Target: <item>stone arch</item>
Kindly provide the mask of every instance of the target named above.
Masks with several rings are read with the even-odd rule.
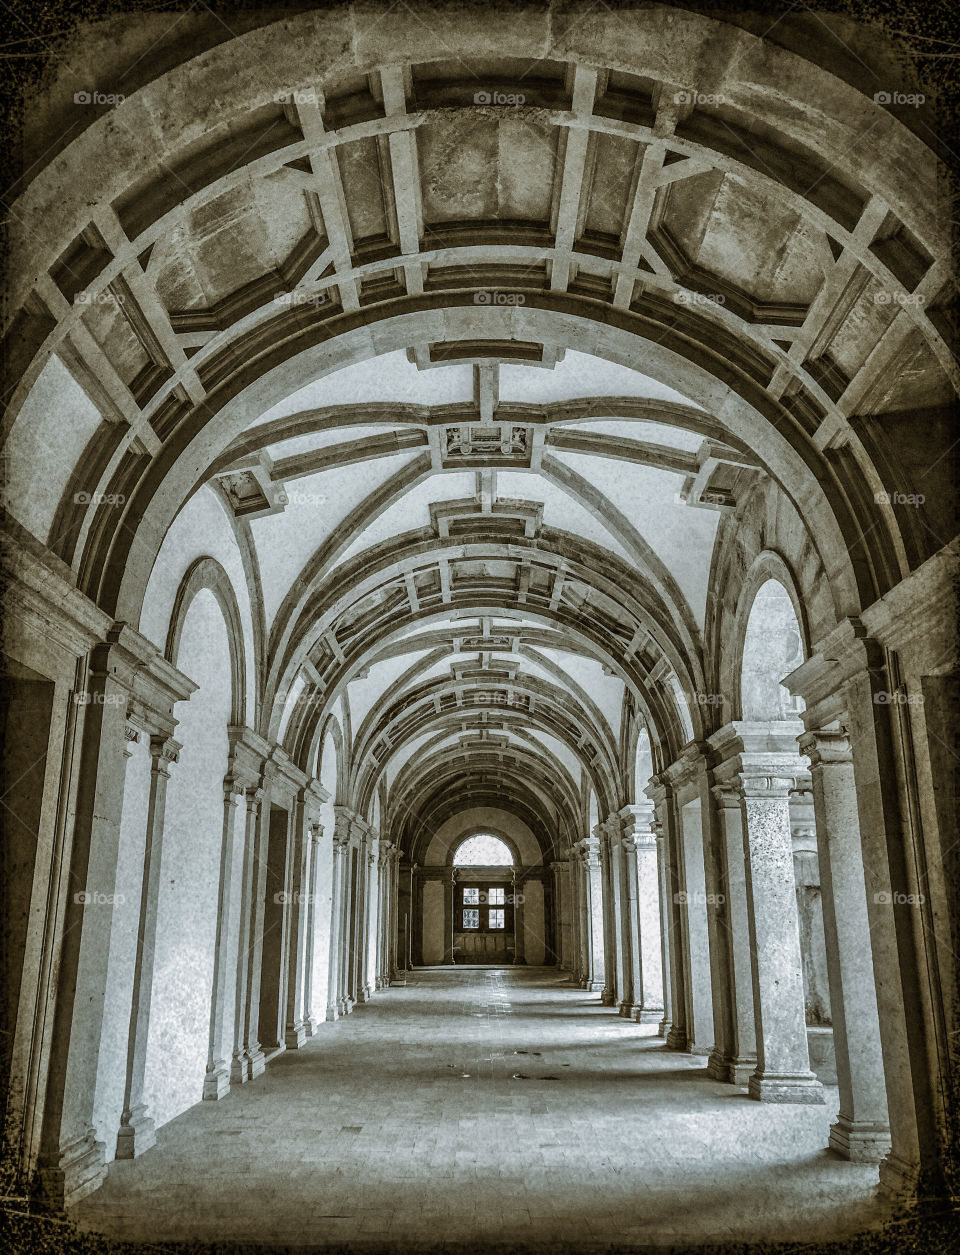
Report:
[[[195,560],[184,574],[174,600],[164,652],[167,659],[176,667],[186,618],[194,598],[205,588],[212,593],[223,615],[227,630],[232,686],[231,724],[243,727],[246,723],[246,660],[241,615],[236,593],[225,569],[214,557],[204,556]]]

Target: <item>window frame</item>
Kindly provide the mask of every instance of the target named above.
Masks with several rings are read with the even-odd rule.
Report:
[[[513,884],[500,880],[486,879],[460,882],[456,881],[454,931],[472,935],[511,936],[514,928]],[[478,927],[467,927],[464,923],[464,911],[477,911],[479,919]],[[490,923],[491,913],[502,913],[503,927],[492,927]],[[479,902],[466,902],[465,897],[470,891],[478,891]],[[502,901],[497,900],[502,894]]]

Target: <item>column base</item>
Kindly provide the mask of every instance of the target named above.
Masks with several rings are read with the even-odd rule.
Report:
[[[616,1006],[616,998],[615,993],[605,986],[601,990],[601,1005],[608,1006]]]
[[[153,1147],[156,1141],[155,1125],[151,1117],[147,1114],[145,1105],[135,1106],[129,1115],[121,1115],[121,1125],[118,1131],[115,1159],[133,1159]]]
[[[308,1036],[306,1021],[301,1021],[287,1028],[284,1035],[284,1045],[286,1049],[291,1050],[301,1049],[304,1045]]]
[[[821,1105],[825,1102],[822,1085],[811,1072],[792,1074],[773,1074],[761,1076],[756,1071],[750,1077],[748,1083],[749,1098],[764,1102],[779,1103],[793,1103],[809,1105]]]
[[[304,1018],[304,1025],[308,1039],[317,1035],[318,1027],[320,1022],[312,1012]]]
[[[202,1097],[203,1101],[218,1101],[229,1095],[231,1086],[230,1072],[224,1061],[220,1060],[215,1066],[213,1070],[207,1072],[204,1079]]]
[[[325,1018],[327,1022],[336,1021],[339,1017],[339,1009],[336,1002],[331,1002],[326,1006]]]
[[[254,1079],[265,1071],[266,1059],[258,1042],[255,1047],[236,1052],[231,1064],[231,1081],[235,1083],[244,1084]]]
[[[405,987],[407,983],[407,972],[404,970],[397,970],[393,975],[389,981],[390,987]]]
[[[707,1067],[708,1073],[717,1080],[739,1086],[747,1086],[757,1067],[757,1060],[755,1055],[749,1056],[739,1056],[733,1059],[714,1050],[710,1055]]]
[[[637,1004],[624,1001],[619,1004],[618,1013],[621,1017],[632,1019],[638,1017],[641,1012],[641,1007]]]
[[[604,988],[603,982],[590,980],[589,978],[586,978],[581,981],[581,987],[588,992],[602,992]]]
[[[751,1077],[756,1070],[757,1062],[755,1055],[740,1056],[729,1062],[729,1081],[733,1084],[740,1086],[747,1086]]]
[[[637,1010],[634,1016],[636,1022],[642,1024],[661,1024],[662,1008],[646,1008],[641,1006]]]
[[[683,1051],[686,1047],[686,1034],[684,1029],[672,1023],[666,1035],[665,1045],[669,1049]]]
[[[843,1158],[856,1162],[880,1163],[891,1150],[891,1140],[889,1128],[886,1124],[850,1121],[841,1114],[831,1127],[827,1147]]]
[[[714,1050],[709,1056],[707,1066],[707,1072],[710,1077],[715,1080],[724,1082],[728,1082],[730,1078],[730,1065],[727,1056],[721,1052]]]
[[[666,1038],[670,1030],[671,1022],[665,1015],[659,1022],[657,1035],[662,1038]]]
[[[97,1141],[94,1128],[89,1128],[85,1134],[62,1147],[54,1164],[39,1163],[37,1178],[39,1201],[45,1208],[57,1210],[71,1206],[101,1186],[107,1174],[104,1143]]]
[[[368,984],[360,988],[358,992],[357,1001],[360,1004],[365,1003],[371,1000],[374,991],[372,986]]]
[[[714,1045],[703,1046],[688,1040],[684,1048],[685,1053],[695,1057],[699,1057],[708,1058],[714,1052]]]

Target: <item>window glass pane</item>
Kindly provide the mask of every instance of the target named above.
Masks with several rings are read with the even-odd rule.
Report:
[[[491,887],[488,892],[488,901],[490,905],[501,906],[505,904],[505,889],[501,887]]]
[[[453,866],[511,866],[513,862],[512,854],[504,842],[491,834],[478,834],[468,838],[458,847],[453,860]]]
[[[464,905],[477,905],[480,901],[479,888],[465,888],[463,892],[463,899]]]
[[[479,909],[465,909],[463,912],[463,929],[475,929],[479,928]]]
[[[491,909],[489,912],[489,921],[488,926],[492,929],[502,929],[506,926],[504,920],[505,914],[504,909]]]

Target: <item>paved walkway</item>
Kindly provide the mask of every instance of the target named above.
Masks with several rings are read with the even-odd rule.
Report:
[[[825,1107],[764,1105],[748,1099],[745,1090],[708,1079],[701,1060],[666,1050],[651,1028],[624,1021],[553,969],[429,969],[414,974],[408,987],[384,990],[344,1021],[324,1026],[302,1051],[279,1055],[262,1076],[219,1103],[200,1103],[158,1131],[158,1145],[139,1160],[111,1164],[107,1182],[72,1213],[82,1228],[140,1241],[182,1239],[244,1243],[422,1248],[443,1242],[474,1252],[496,1246],[596,1247],[720,1243],[753,1239],[821,1239],[849,1234],[879,1221],[875,1168],[839,1161],[823,1148],[838,1103],[831,1089]]]

